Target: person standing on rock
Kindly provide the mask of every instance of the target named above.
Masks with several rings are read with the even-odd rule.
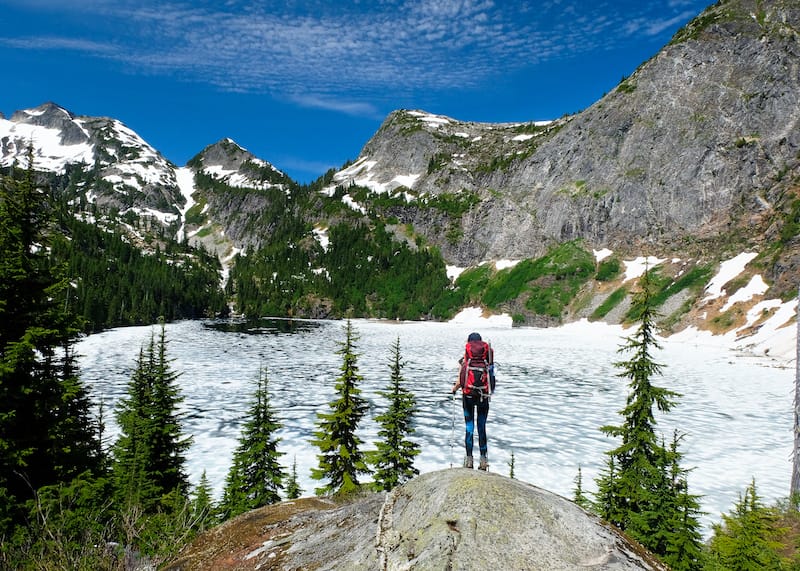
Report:
[[[477,423],[480,459],[478,469],[486,471],[488,467],[488,442],[486,430],[486,422],[488,417],[490,397],[495,388],[494,363],[494,352],[490,345],[483,341],[479,333],[475,332],[469,334],[465,348],[464,354],[459,361],[461,365],[458,379],[451,389],[452,394],[462,389],[462,402],[465,421],[465,443],[466,455],[463,467],[473,468],[474,431]]]

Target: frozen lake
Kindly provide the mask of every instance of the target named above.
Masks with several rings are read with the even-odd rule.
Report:
[[[423,449],[415,465],[422,472],[460,465],[463,457],[463,422],[458,405],[449,394],[467,334],[475,329],[494,345],[498,367],[498,388],[491,404],[488,426],[490,471],[508,474],[511,451],[515,452],[515,477],[571,499],[579,465],[582,469],[584,490],[595,491],[594,479],[605,464],[605,452],[617,444],[598,430],[601,425],[620,423],[628,387],[613,364],[625,357],[617,352],[629,330],[602,324],[580,323],[554,329],[513,328],[500,324],[431,323],[354,320],[363,394],[373,407],[360,432],[366,450],[374,447],[378,426],[371,420],[385,408],[385,402],[377,393],[389,383],[391,345],[399,336],[407,385],[415,394],[418,406],[416,439]],[[341,364],[337,342],[343,340],[343,322],[266,320],[247,327],[236,322],[188,321],[167,325],[168,350],[184,396],[184,431],[195,439],[187,458],[190,477],[196,484],[204,469],[217,495],[221,491],[261,364],[267,366],[271,401],[283,425],[280,447],[287,469],[296,458],[300,483],[307,496],[320,484],[309,477],[318,451],[310,443],[318,412],[327,412]],[[742,355],[716,345],[666,340],[654,358],[664,365],[664,375],[653,382],[683,394],[674,410],[659,420],[658,429],[669,442],[675,427],[685,434],[681,447],[684,468],[693,468],[689,478],[690,493],[703,495],[704,524],[719,520],[719,514],[728,511],[754,477],[762,499],[769,503],[787,496],[791,474],[794,368],[777,368],[768,359]],[[96,399],[111,410],[126,390],[139,350],[159,328],[133,327],[112,330],[84,338],[78,345],[82,377]],[[109,432],[116,435],[113,420],[109,418]]]

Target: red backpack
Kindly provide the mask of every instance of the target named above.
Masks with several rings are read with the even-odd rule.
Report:
[[[491,395],[490,377],[488,369],[493,360],[491,347],[485,342],[481,340],[473,340],[466,343],[464,359],[462,364],[461,373],[461,385],[463,390],[463,394],[468,396],[472,395],[487,396]]]

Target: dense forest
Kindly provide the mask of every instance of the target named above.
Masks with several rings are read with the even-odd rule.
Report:
[[[450,293],[450,281],[446,274],[444,261],[436,250],[413,248],[394,239],[382,224],[340,223],[328,229],[329,245],[327,251],[314,241],[305,241],[306,247],[298,246],[284,237],[278,237],[252,255],[238,257],[231,271],[231,291],[235,293],[237,310],[247,315],[264,316],[298,315],[303,316],[365,316],[385,318],[416,319],[428,317],[449,317],[447,312],[438,312],[436,308]]]
[[[170,321],[178,319],[208,317],[225,314],[227,306],[220,284],[221,268],[218,260],[204,251],[167,239],[162,240],[150,254],[131,244],[119,231],[106,231],[93,224],[79,221],[73,216],[67,215],[60,218],[58,233],[54,234],[51,244],[51,264],[62,267],[72,286],[67,292],[65,303],[73,305],[76,312],[84,321],[83,329],[88,332],[116,326],[150,324],[161,318]]]

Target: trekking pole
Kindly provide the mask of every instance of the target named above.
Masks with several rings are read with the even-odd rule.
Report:
[[[453,451],[455,439],[455,430],[456,410],[456,406],[455,391],[452,394],[453,407],[452,405],[452,424],[450,444],[450,468],[454,467],[453,466]]]

